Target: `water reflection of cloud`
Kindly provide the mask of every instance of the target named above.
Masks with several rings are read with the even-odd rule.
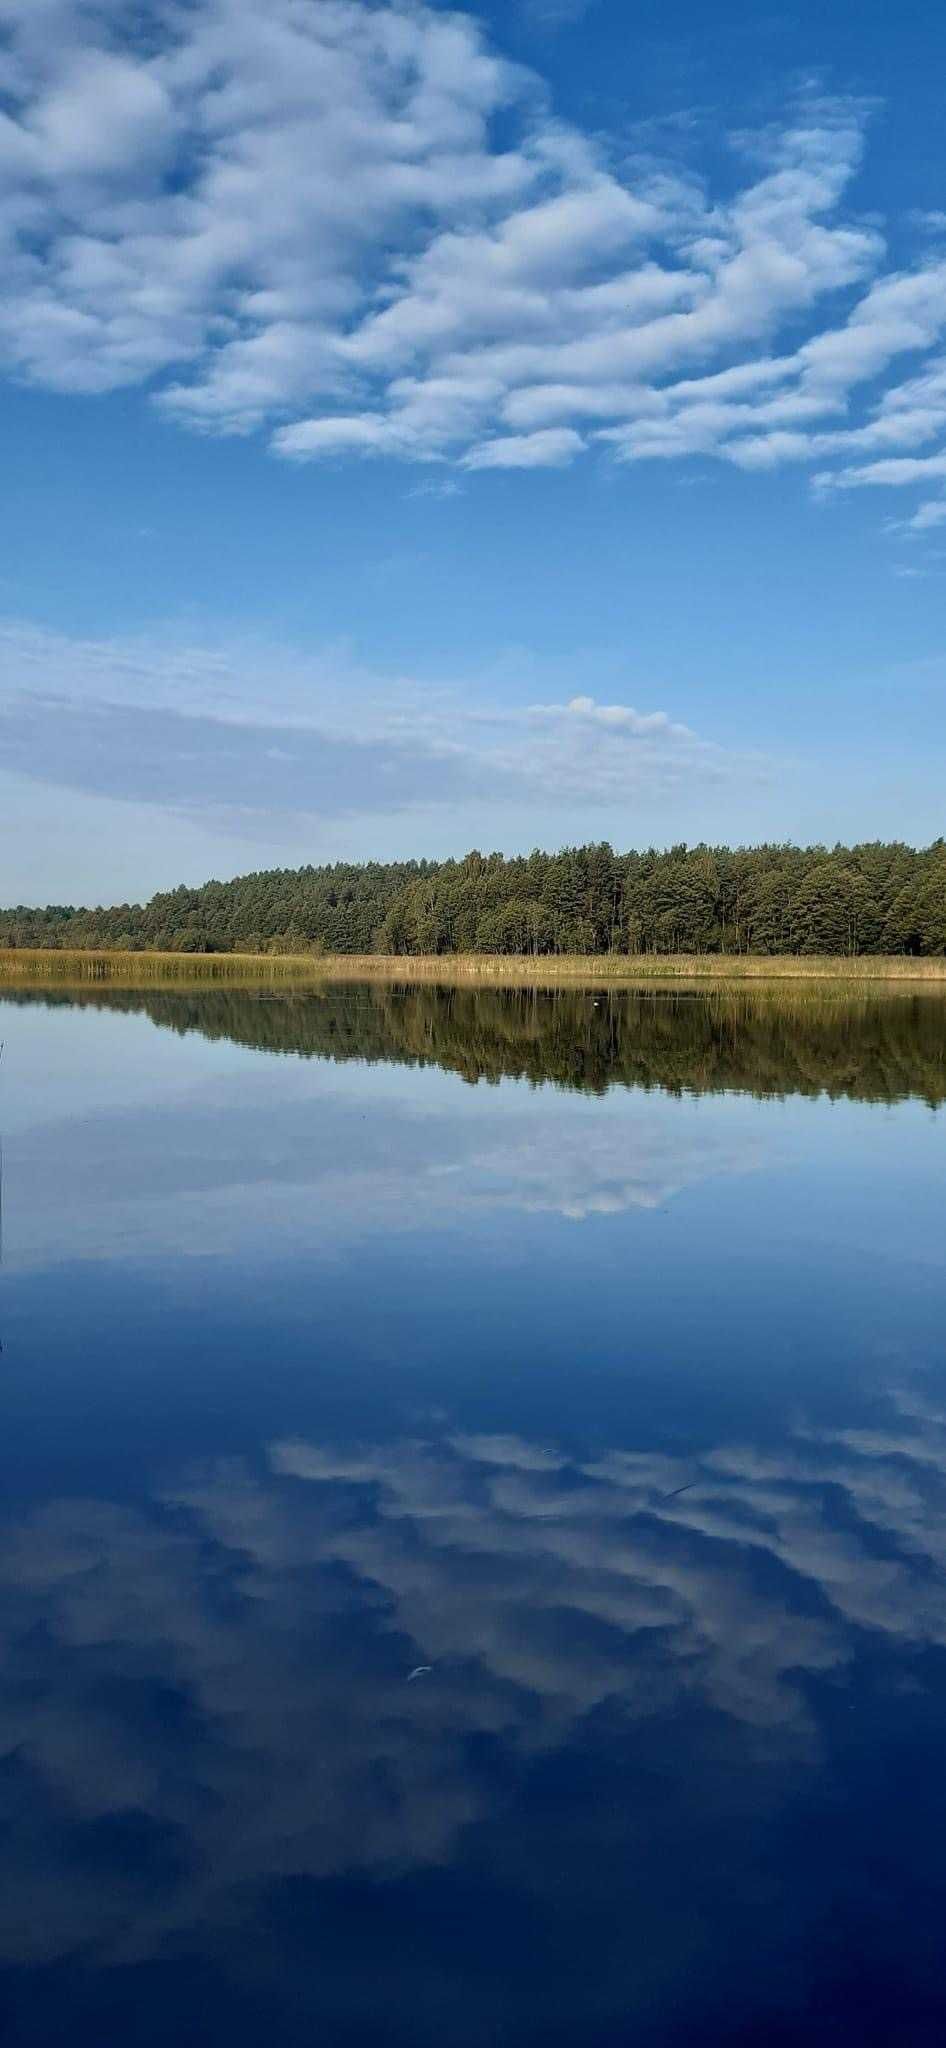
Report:
[[[337,1253],[366,1234],[440,1231],[508,1210],[578,1220],[654,1209],[712,1178],[757,1171],[785,1149],[783,1139],[755,1104],[681,1102],[630,1094],[618,1101],[557,1098],[550,1103],[513,1083],[466,1115],[459,1100],[421,1109],[408,1080],[403,1100],[382,1104],[336,1096],[329,1087],[299,1098],[289,1086],[258,1089],[246,1076],[201,1098],[41,1125],[9,1152],[6,1246],[9,1264],[35,1265],[75,1257],[101,1259],[251,1252],[258,1259],[285,1254],[289,1246],[317,1255]]]
[[[939,1410],[905,1398],[875,1431],[800,1432],[781,1450],[722,1446],[693,1461],[647,1451],[613,1451],[591,1462],[512,1436],[457,1435],[357,1447],[277,1442],[262,1471],[229,1462],[191,1475],[140,1510],[92,1501],[53,1501],[0,1541],[0,1795],[14,1908],[4,1915],[6,1960],[44,1960],[91,1942],[113,1961],[148,1955],[189,1929],[238,1926],[262,1886],[359,1870],[385,1875],[458,1863],[472,1827],[500,1828],[524,1775],[538,1759],[564,1755],[608,1715],[604,1754],[625,1771],[638,1734],[663,1727],[668,1800],[679,1777],[693,1797],[692,1769],[672,1730],[716,1727],[745,1802],[776,1806],[821,1759],[818,1684],[842,1684],[865,1640],[906,1669],[917,1646],[946,1645],[946,1422]],[[519,1850],[521,1884],[543,1884],[526,1842]],[[422,1684],[406,1683],[419,1664],[434,1667]]]

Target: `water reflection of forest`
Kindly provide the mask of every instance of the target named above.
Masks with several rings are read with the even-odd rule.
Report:
[[[808,994],[602,991],[342,984],[273,994],[252,986],[181,992],[125,989],[4,991],[4,1001],[54,1008],[76,1006],[147,1016],[161,1028],[235,1042],[261,1051],[322,1059],[440,1066],[472,1082],[514,1078],[599,1094],[614,1086],[700,1092],[741,1091],[762,1096],[800,1094],[889,1102],[916,1096],[935,1106],[946,1100],[946,1000],[930,993],[846,999]]]

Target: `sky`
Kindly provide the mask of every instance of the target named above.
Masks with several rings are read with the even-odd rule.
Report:
[[[941,137],[946,15],[939,0],[795,0],[491,0],[461,8],[396,0],[0,0],[0,901],[136,901],[163,887],[301,861],[432,856],[609,838],[616,846],[937,837],[944,831],[946,648],[946,155]]]

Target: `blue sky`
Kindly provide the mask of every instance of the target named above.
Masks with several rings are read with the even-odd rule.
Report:
[[[701,839],[931,837],[943,831],[946,541],[946,184],[941,111],[946,15],[932,0],[762,6],[647,0],[523,0],[464,8],[365,0],[0,0],[0,376],[5,488],[0,499],[0,790],[4,900],[110,900],[279,862],[532,846],[605,835],[621,846]]]

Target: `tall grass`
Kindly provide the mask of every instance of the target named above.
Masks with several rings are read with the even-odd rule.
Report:
[[[304,957],[235,954],[181,954],[143,951],[42,948],[0,948],[0,982],[28,982],[117,983],[136,986],[157,982],[185,987],[211,983],[297,980],[314,969],[321,970],[323,962]]]
[[[431,983],[454,986],[485,984],[545,988],[577,984],[627,987],[698,982],[716,988],[748,983],[792,982],[858,989],[885,985],[946,987],[946,958],[676,955],[531,958],[491,955],[424,957],[394,956],[202,954],[17,948],[0,950],[0,983],[109,983],[187,987],[225,982],[290,984],[348,981]]]

